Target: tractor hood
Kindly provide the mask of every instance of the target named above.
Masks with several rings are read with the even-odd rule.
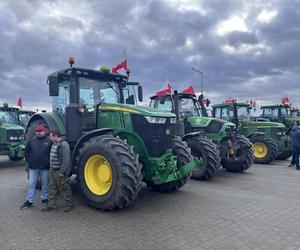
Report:
[[[285,125],[281,123],[274,122],[262,121],[244,121],[244,125],[251,127],[267,128],[274,127],[281,128],[285,128]]]
[[[16,124],[2,123],[4,124],[0,124],[0,128],[2,129],[11,130],[23,130],[25,129],[21,126]]]
[[[125,112],[142,115],[145,116],[166,117],[176,117],[175,114],[172,113],[167,111],[155,109],[153,108],[138,106],[127,104],[110,104],[102,103],[98,108],[99,110],[103,110],[120,111]]]
[[[189,123],[190,123],[192,127],[206,127],[213,121],[220,123],[225,124],[232,126],[234,126],[236,125],[232,123],[225,120],[220,119],[211,117],[188,117],[187,119]]]

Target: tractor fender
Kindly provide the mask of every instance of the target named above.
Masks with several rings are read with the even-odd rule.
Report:
[[[250,138],[251,138],[258,135],[266,135],[266,133],[260,132],[256,132],[251,134],[250,134],[245,137]]]
[[[106,134],[113,131],[115,129],[109,128],[104,128],[100,129],[94,130],[93,131],[86,133],[79,138],[74,147],[72,154],[72,167],[73,169],[76,163],[76,158],[79,153],[79,150],[87,140],[91,139],[91,138]]]
[[[186,134],[182,137],[182,141],[183,139],[184,141],[188,138],[196,136],[203,135],[204,138],[204,136],[203,132],[197,131],[199,132],[191,132]]]
[[[149,158],[146,148],[143,141],[142,140],[139,136],[126,130],[111,128],[104,128],[100,129],[94,130],[93,131],[86,133],[80,137],[75,146],[73,150],[72,157],[72,171],[74,174],[74,168],[76,165],[76,159],[79,154],[79,151],[85,142],[94,137],[101,136],[101,135],[110,134],[114,136],[117,136],[124,140],[126,140],[128,144],[133,146],[134,151],[138,154],[139,154],[139,158],[142,162],[146,162],[150,159]]]
[[[63,130],[58,124],[57,120],[51,115],[54,113],[39,113],[41,114],[36,114],[31,117],[26,128],[26,134],[28,131],[28,129],[32,123],[38,120],[44,121],[47,125],[49,129],[49,131],[57,130],[61,132],[63,134],[65,134]]]

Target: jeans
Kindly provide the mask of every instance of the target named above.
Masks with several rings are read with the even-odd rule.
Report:
[[[296,165],[296,168],[299,167],[299,161],[300,151],[300,147],[298,147],[294,146],[293,151],[292,160],[291,164]]]
[[[26,200],[32,203],[34,202],[35,191],[36,189],[36,185],[39,175],[40,177],[42,186],[41,191],[41,200],[48,199],[48,170],[32,169],[28,168],[29,174],[29,184],[27,196]]]

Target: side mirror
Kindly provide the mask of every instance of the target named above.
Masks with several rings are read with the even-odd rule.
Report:
[[[52,96],[58,96],[59,94],[59,86],[57,77],[53,75],[49,75],[51,76],[48,76],[49,90],[49,95]]]
[[[138,86],[138,99],[141,103],[143,100],[143,90],[142,86]]]

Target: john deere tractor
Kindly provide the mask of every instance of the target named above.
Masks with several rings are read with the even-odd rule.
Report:
[[[290,157],[292,153],[291,139],[285,135],[285,126],[280,123],[272,122],[254,121],[250,119],[251,115],[250,112],[251,108],[249,104],[245,103],[237,103],[235,99],[230,99],[221,104],[213,105],[212,115],[215,117],[227,120],[235,123],[238,129],[239,133],[246,136],[251,141],[253,145],[254,157],[254,162],[261,164],[266,164],[276,159],[286,159]]]
[[[199,157],[202,157],[205,163],[204,168],[206,171],[204,174],[205,178],[211,178],[219,167],[218,164],[220,162],[215,160],[218,155],[217,151],[220,152],[221,163],[224,168],[232,172],[241,172],[249,168],[252,163],[252,153],[251,144],[248,139],[241,135],[237,135],[235,132],[235,124],[224,120],[212,118],[207,116],[206,108],[203,103],[203,96],[200,96],[198,100],[194,94],[180,93],[178,94],[179,104],[179,114],[184,120],[185,133],[188,134],[190,133],[201,132],[203,138],[199,139],[199,136],[195,138],[192,137],[185,139],[192,150],[192,154]],[[150,107],[151,107],[161,110],[177,110],[174,106],[176,98],[176,93],[175,95],[153,96],[151,99]],[[216,145],[212,146],[211,140]],[[204,148],[201,150],[197,148]]]
[[[128,77],[110,72],[109,68],[102,68],[102,70],[95,70],[72,67],[72,61],[70,61],[70,67],[53,73],[48,76],[48,80],[50,96],[53,96],[53,112],[36,114],[30,119],[27,129],[27,134],[32,134],[34,127],[41,124],[45,126],[50,130],[59,130],[66,138],[70,145],[72,152],[72,173],[77,175],[79,187],[83,197],[91,206],[104,210],[115,210],[127,207],[135,200],[141,187],[142,180],[154,190],[164,192],[172,192],[183,186],[188,179],[193,168],[200,165],[200,160],[192,157],[190,150],[178,135],[183,128],[176,120],[176,116],[171,113],[133,105],[134,95],[124,95],[129,87],[139,83],[128,82]],[[138,92],[139,100],[142,101],[142,87],[138,86]]]
[[[300,117],[293,115],[291,115],[291,107],[287,104],[279,104],[277,105],[273,105],[263,106],[261,107],[262,111],[262,115],[258,118],[258,120],[262,120],[276,122],[283,123],[286,127],[286,134],[290,134],[292,128],[295,124],[296,121],[300,121]]]
[[[0,155],[7,155],[12,161],[16,161],[24,159],[25,142],[24,129],[20,125],[18,113],[18,108],[9,107],[7,103],[4,103],[3,106],[0,106]]]

